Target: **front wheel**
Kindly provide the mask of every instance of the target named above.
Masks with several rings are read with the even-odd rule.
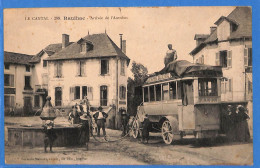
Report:
[[[139,124],[137,120],[136,119],[133,123],[132,130],[132,135],[134,139],[135,137],[135,139],[139,137],[140,135],[139,130],[140,132],[140,129]]]
[[[162,137],[165,143],[168,144],[172,144],[173,142],[173,138],[174,136],[172,127],[169,120],[165,120],[162,125],[162,130],[161,128],[162,133]]]

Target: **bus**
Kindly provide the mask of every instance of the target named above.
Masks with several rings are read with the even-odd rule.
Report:
[[[136,139],[141,133],[141,124],[146,113],[151,122],[152,132],[160,132],[164,142],[167,144],[171,144],[175,141],[181,139],[187,135],[194,135],[196,139],[207,138],[217,138],[220,127],[221,95],[220,86],[221,88],[222,71],[220,67],[197,64],[193,64],[183,60],[181,61],[174,61],[162,70],[149,76],[141,87],[142,87],[142,93],[143,101],[137,109],[137,113],[133,122],[132,135]]]

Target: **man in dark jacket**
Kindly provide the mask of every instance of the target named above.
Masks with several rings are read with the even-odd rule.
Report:
[[[145,114],[144,121],[142,123],[142,141],[144,144],[145,140],[148,144],[149,139],[149,135],[150,125],[150,121],[148,117],[148,114]]]
[[[127,114],[125,109],[122,109],[121,112],[121,117],[122,125],[123,129],[122,134],[121,136],[125,136],[128,132],[128,130],[127,126],[129,121],[129,115]]]
[[[106,134],[105,127],[105,123],[106,119],[108,116],[105,112],[101,111],[103,110],[101,106],[98,108],[98,112],[95,113],[94,116],[95,119],[97,124],[97,130],[98,128],[97,132],[97,136],[100,136],[100,130],[102,127],[103,135],[104,137]]]

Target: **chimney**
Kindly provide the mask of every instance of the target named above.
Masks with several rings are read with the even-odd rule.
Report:
[[[210,34],[214,33],[212,32],[214,31],[218,28],[216,27],[212,26],[214,27],[210,27]]]
[[[122,49],[121,49],[125,55],[126,53],[126,40],[122,40]]]
[[[69,44],[69,35],[65,34],[62,34],[62,48],[66,48]]]
[[[119,34],[120,38],[120,48],[122,51],[122,35],[124,34]]]

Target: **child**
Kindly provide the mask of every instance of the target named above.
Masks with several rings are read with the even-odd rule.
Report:
[[[56,140],[57,136],[53,128],[54,126],[54,125],[53,121],[47,120],[45,124],[44,126],[43,124],[45,136],[44,141],[44,151],[47,152],[47,150],[48,144],[50,147],[50,152],[54,152],[52,150],[53,142]]]

